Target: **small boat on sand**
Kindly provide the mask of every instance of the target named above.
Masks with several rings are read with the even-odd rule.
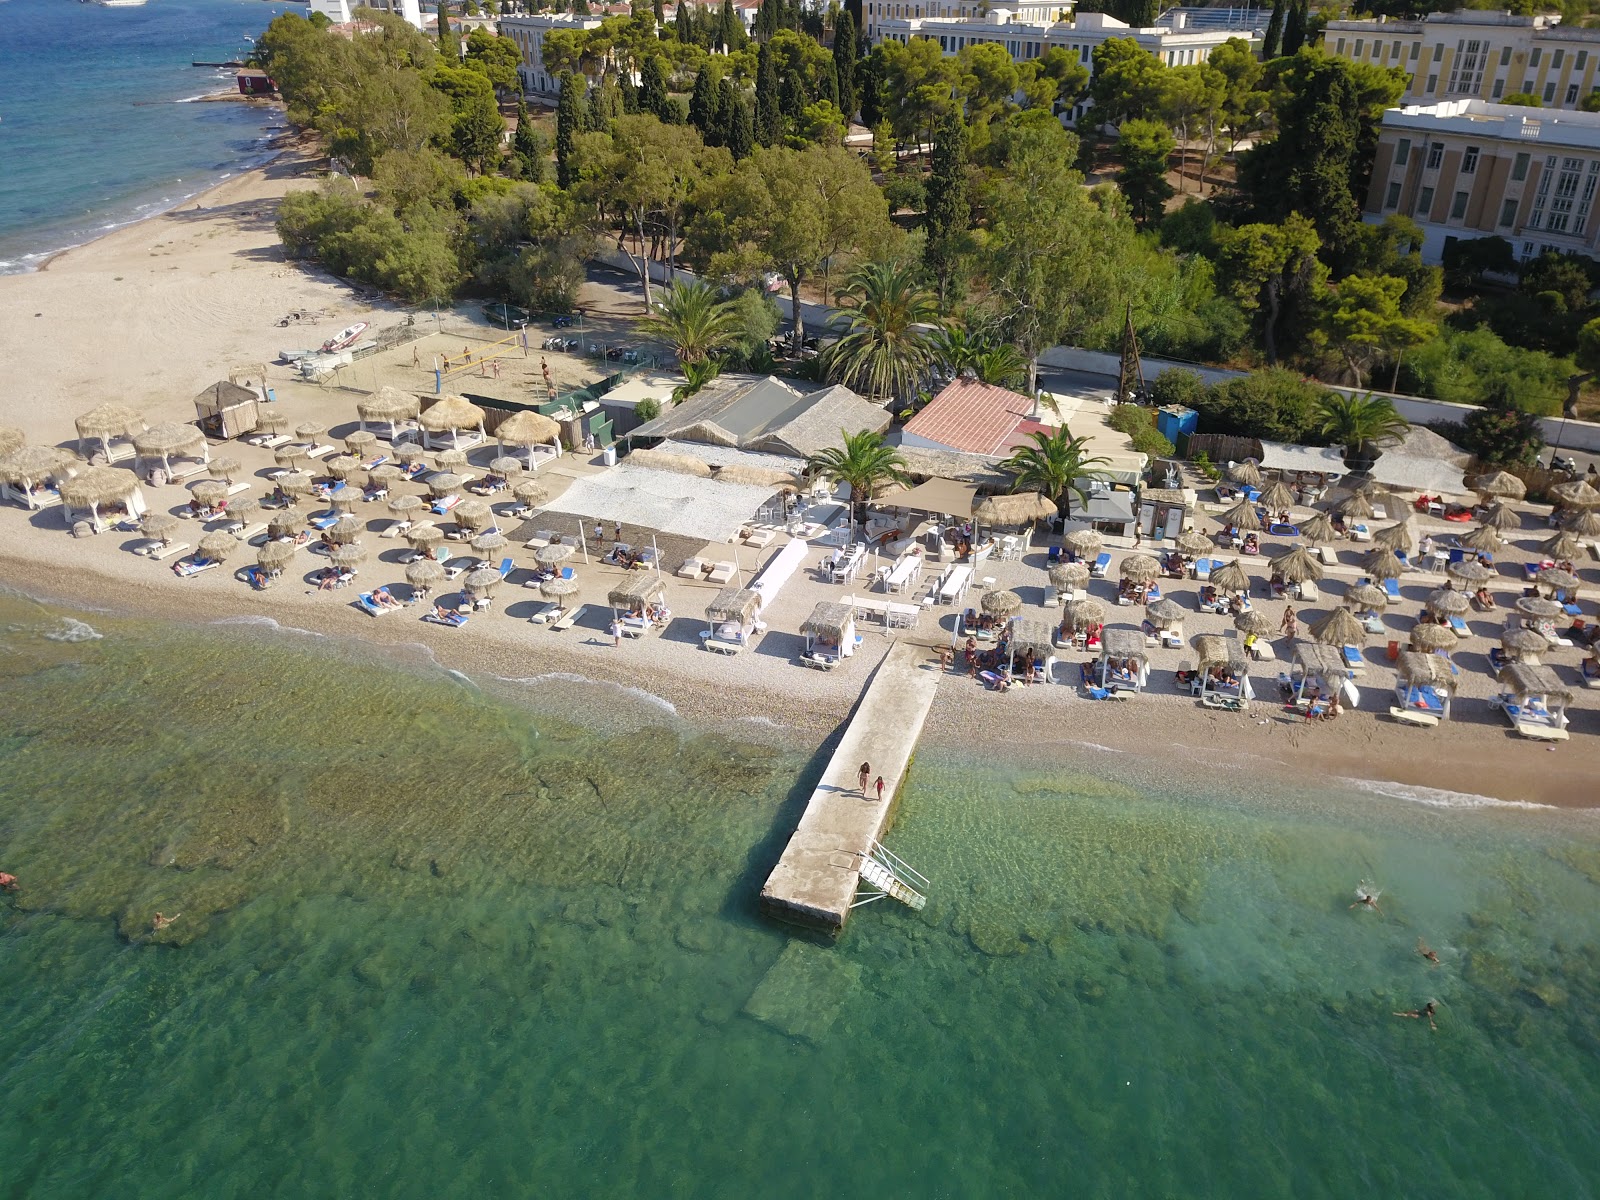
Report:
[[[321,350],[325,352],[333,352],[344,349],[354,343],[369,327],[367,322],[356,322],[335,335],[322,345]]]

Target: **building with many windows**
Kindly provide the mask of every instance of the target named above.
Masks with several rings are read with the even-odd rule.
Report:
[[[418,0],[310,0],[310,12],[325,14],[334,25],[351,23],[355,10],[360,7],[369,7],[379,11],[390,12],[401,17],[416,28],[423,29],[424,23]]]
[[[565,13],[536,13],[522,16],[502,16],[498,22],[498,30],[501,35],[512,39],[521,52],[522,62],[519,67],[524,93],[534,97],[551,100],[559,97],[561,81],[547,70],[542,54],[544,37],[553,30],[562,29],[579,31],[597,28],[603,23],[600,16],[578,16]]]
[[[1384,115],[1366,207],[1368,221],[1398,213],[1412,218],[1424,229],[1423,259],[1438,264],[1446,246],[1456,240],[1498,235],[1511,242],[1517,256],[1525,261],[1548,249],[1600,257],[1600,222],[1595,219],[1594,204],[1600,179],[1600,113],[1556,112],[1494,104],[1475,99],[1390,109]]]
[[[1404,68],[1410,79],[1403,102],[1416,105],[1454,98],[1476,98],[1493,102],[1518,93],[1534,96],[1544,108],[1577,109],[1600,83],[1600,29],[1563,26],[1557,16],[1523,16],[1482,11],[1435,13],[1419,20],[1390,19],[1332,20],[1325,29],[1323,47],[1335,56],[1376,66]]]

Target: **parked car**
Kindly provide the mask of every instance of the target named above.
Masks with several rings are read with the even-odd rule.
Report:
[[[481,309],[483,317],[491,323],[506,329],[519,329],[525,327],[528,321],[528,311],[516,306],[499,302],[486,305]]]

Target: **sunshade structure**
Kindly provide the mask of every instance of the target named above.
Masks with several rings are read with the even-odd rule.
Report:
[[[480,567],[466,574],[462,581],[463,591],[480,595],[490,595],[503,581],[503,577],[495,567]]]
[[[1440,655],[1413,650],[1400,652],[1396,670],[1397,679],[1395,691],[1399,707],[1390,713],[1404,720],[1413,721],[1419,713],[1431,724],[1440,719],[1448,719],[1454,687],[1450,663]]]
[[[713,625],[724,622],[734,622],[744,625],[752,621],[759,610],[761,601],[759,593],[752,590],[731,587],[720,590],[705,610],[707,618]]]
[[[1050,584],[1060,592],[1072,592],[1085,586],[1090,576],[1089,565],[1081,562],[1063,562],[1050,567],[1047,573]]]
[[[1103,539],[1100,533],[1091,529],[1078,529],[1066,534],[1063,540],[1067,548],[1078,556],[1087,558],[1099,554],[1103,544]]]
[[[259,429],[263,432],[275,434],[284,434],[289,428],[291,423],[287,414],[272,408],[258,410],[257,421]]]
[[[1367,573],[1377,579],[1397,579],[1405,572],[1405,566],[1391,549],[1380,547],[1369,552],[1363,559],[1362,564]]]
[[[548,545],[538,548],[535,552],[535,558],[538,563],[544,566],[556,566],[572,557],[575,552],[572,545],[561,542],[554,542]]]
[[[1389,596],[1381,587],[1368,583],[1357,583],[1348,587],[1345,594],[1345,603],[1360,611],[1382,611],[1387,605]]]
[[[490,471],[510,481],[519,478],[525,470],[525,464],[520,460],[511,456],[503,455],[493,459],[490,464]]]
[[[159,460],[162,471],[171,475],[170,459],[178,455],[209,461],[209,446],[203,433],[195,425],[172,422],[164,422],[134,435],[132,439],[140,470],[144,469],[155,460]]]
[[[970,517],[976,502],[976,487],[972,484],[939,477],[933,477],[911,488],[882,494],[872,502],[879,506],[956,517]]]
[[[325,538],[334,545],[347,545],[355,543],[364,531],[364,525],[359,519],[351,515],[345,515],[338,518],[324,533]]]
[[[473,550],[478,553],[487,554],[497,553],[505,549],[509,544],[508,539],[501,533],[497,531],[488,531],[475,535],[470,543]]]
[[[292,542],[269,540],[258,549],[257,556],[258,564],[270,570],[281,568],[294,558],[298,549]]]
[[[383,489],[389,489],[403,478],[403,473],[398,466],[386,463],[367,471],[368,487]]]
[[[1550,643],[1544,636],[1535,630],[1524,627],[1508,627],[1501,631],[1500,643],[1507,656],[1514,659],[1532,658],[1536,659],[1548,649]]]
[[[1008,630],[1008,638],[1013,662],[1032,651],[1037,662],[1043,662],[1053,656],[1053,630],[1046,621],[1017,619],[1011,623]]]
[[[144,514],[140,520],[140,530],[146,537],[164,542],[169,541],[171,536],[177,529],[180,523],[179,518],[168,512],[152,511]]]
[[[1187,530],[1180,533],[1175,542],[1175,547],[1178,553],[1188,558],[1198,558],[1209,554],[1214,547],[1213,539],[1197,530]]]
[[[420,402],[418,397],[387,385],[376,393],[357,402],[357,410],[361,428],[365,432],[369,423],[387,425],[387,437],[392,441],[398,432],[401,424],[416,420],[420,409]]]
[[[559,449],[560,426],[548,416],[526,409],[515,414],[501,423],[495,430],[494,437],[503,450],[508,447],[523,454],[531,471],[534,466],[534,448],[545,444]]]
[[[1313,544],[1321,544],[1334,541],[1336,534],[1330,515],[1324,512],[1319,511],[1300,524],[1299,528],[1302,537]]]
[[[1411,629],[1408,640],[1412,649],[1427,652],[1449,649],[1456,644],[1456,636],[1447,626],[1431,623],[1419,623]]]
[[[666,593],[665,583],[659,576],[652,573],[633,573],[620,581],[608,592],[608,602],[614,610],[630,612],[637,610],[642,611],[649,605],[663,601]],[[834,604],[830,606],[819,605],[817,609],[843,610],[846,622],[853,611],[848,605]],[[802,634],[807,631],[802,627]]]
[[[1536,573],[1536,583],[1553,591],[1563,592],[1570,599],[1580,585],[1579,580],[1572,573],[1557,567],[1546,567]]]
[[[102,523],[98,510],[118,505],[126,507],[131,515],[141,516],[144,508],[137,477],[131,472],[108,467],[89,467],[81,473],[59,481],[58,489],[62,502],[67,526],[71,528],[80,512],[87,512],[91,524],[99,527]]]
[[[1341,500],[1335,510],[1344,517],[1357,520],[1364,520],[1373,516],[1374,512],[1373,505],[1363,493],[1357,492]]]
[[[8,498],[15,499],[31,509],[43,503],[45,490],[49,483],[67,474],[79,461],[68,451],[49,446],[24,446],[17,447],[0,459],[0,480],[5,485],[0,488]]]
[[[512,485],[512,494],[515,499],[530,508],[537,508],[547,503],[549,498],[548,488],[542,483],[533,479],[521,479]]]
[[[1520,478],[1504,470],[1491,473],[1479,476],[1470,481],[1471,489],[1486,500],[1492,499],[1507,499],[1518,502],[1526,497],[1526,485]]]
[[[1461,538],[1461,544],[1464,548],[1483,553],[1492,553],[1500,548],[1502,541],[1500,534],[1495,528],[1489,525],[1480,525]]]
[[[242,495],[230,500],[228,504],[228,514],[235,522],[241,522],[259,514],[261,506],[259,501],[252,496]]]
[[[1143,635],[1137,630],[1124,627],[1112,627],[1101,631],[1101,656],[1095,668],[1101,687],[1116,686],[1119,690],[1130,689],[1136,692],[1141,691],[1147,677],[1148,659],[1145,651]]]
[[[1257,498],[1258,503],[1272,512],[1287,510],[1296,504],[1297,498],[1293,490],[1282,480],[1278,480],[1266,487]]]
[[[1123,580],[1138,584],[1149,584],[1160,577],[1160,563],[1156,558],[1145,554],[1131,554],[1123,559],[1120,568],[1120,575]]]
[[[488,527],[493,521],[493,510],[485,500],[470,498],[460,502],[451,512],[451,516],[460,528],[480,531]]]
[[[449,445],[457,448],[462,431],[475,431],[482,436],[485,417],[483,410],[463,397],[452,395],[447,395],[419,415],[418,422],[423,432],[424,445],[433,450],[438,435],[449,434]]]
[[[339,512],[352,512],[357,504],[363,501],[364,496],[360,488],[347,487],[330,495],[329,503],[332,509]]]
[[[579,590],[580,584],[576,577],[569,577],[557,576],[541,582],[540,587],[541,594],[547,597],[559,599],[573,594]]]
[[[138,411],[121,404],[107,402],[78,417],[75,423],[79,440],[79,452],[88,458],[92,452],[86,448],[86,442],[99,442],[101,451],[108,459],[113,457],[112,441],[129,439],[146,428],[146,421]]]
[[[1180,628],[1184,621],[1187,611],[1177,602],[1167,597],[1149,604],[1146,608],[1146,618],[1159,629],[1168,630]]]
[[[340,454],[328,458],[323,465],[323,469],[332,477],[339,480],[346,480],[355,472],[361,468],[361,461],[353,455],[347,454]]]
[[[1076,631],[1084,631],[1103,626],[1106,615],[1105,606],[1098,600],[1087,598],[1070,602],[1063,607],[1063,623],[1066,627]]]
[[[1495,571],[1474,559],[1465,559],[1458,562],[1450,562],[1446,568],[1447,577],[1458,583],[1476,588],[1485,584],[1495,577]]]
[[[998,618],[1010,617],[1021,611],[1023,604],[1020,596],[1013,591],[1001,589],[986,592],[981,599],[980,605],[984,613]]]
[[[1572,702],[1573,694],[1550,667],[1517,661],[1506,664],[1499,672],[1498,679],[1508,693],[1502,706],[1517,732],[1525,736],[1546,740],[1565,740],[1568,721],[1564,714],[1565,707]]]
[[[449,471],[440,471],[434,473],[428,480],[426,485],[430,493],[437,498],[442,498],[457,493],[462,487],[465,481],[462,476]]]
[[[975,520],[992,526],[1011,527],[1021,527],[1042,520],[1049,520],[1057,515],[1057,505],[1037,491],[987,497],[973,508],[972,515]]]
[[[323,422],[315,420],[309,420],[298,423],[294,428],[294,436],[300,441],[314,446],[327,432],[327,425]]]
[[[1320,581],[1324,573],[1322,564],[1303,546],[1296,546],[1269,561],[1270,570],[1289,584]]]
[[[1441,588],[1429,593],[1425,601],[1425,608],[1434,615],[1444,617],[1459,616],[1470,610],[1470,600],[1466,593],[1449,588]]]
[[[6,426],[0,426],[0,457],[11,454],[22,446],[25,442],[25,436],[21,430]]]
[[[1259,487],[1262,482],[1262,477],[1256,463],[1252,460],[1248,459],[1234,463],[1227,471],[1228,478],[1233,482],[1247,487]]]
[[[351,543],[333,546],[328,553],[329,562],[341,570],[352,570],[360,565],[366,560],[367,552],[365,547]]]
[[[1365,641],[1366,631],[1350,610],[1341,606],[1307,626],[1312,638],[1319,643],[1335,646],[1362,645]]]
[[[237,538],[227,532],[218,531],[205,534],[200,540],[196,548],[199,556],[213,561],[222,562],[236,552],[241,544]]]
[[[1538,545],[1540,552],[1552,559],[1571,561],[1581,553],[1583,546],[1578,537],[1568,530],[1561,530]]]
[[[710,478],[713,472],[709,463],[691,456],[658,449],[645,448],[633,451],[626,460],[633,466],[646,467],[656,470],[673,472],[700,478]]]
[[[346,451],[351,455],[359,458],[367,456],[373,453],[378,439],[375,434],[364,429],[359,429],[348,434],[344,439]]]
[[[1224,527],[1233,527],[1245,532],[1258,531],[1263,527],[1254,502],[1241,498],[1216,518]]]
[[[1395,551],[1409,552],[1415,546],[1409,522],[1402,521],[1379,530],[1374,536],[1374,544]]]
[[[431,559],[417,559],[405,567],[405,577],[408,584],[419,591],[429,591],[445,579],[445,570],[443,564]]]
[[[1297,641],[1293,647],[1290,681],[1294,691],[1294,703],[1299,704],[1307,700],[1307,688],[1313,688],[1322,693],[1334,693],[1344,688],[1348,679],[1348,666],[1341,651],[1332,646],[1317,642]]]
[[[392,448],[392,457],[400,463],[408,466],[422,460],[427,453],[420,444],[415,442],[404,442]]]
[[[1200,699],[1203,704],[1213,697],[1228,700],[1248,698],[1247,669],[1240,643],[1233,639],[1214,635],[1197,635],[1191,639],[1191,644],[1196,653],[1200,680]]]
[[[725,542],[766,507],[776,493],[776,488],[727,483],[716,479],[703,479],[631,465],[631,459],[614,470],[576,479],[559,498],[546,504],[546,510],[606,522],[615,522],[708,542]]]
[[[195,501],[209,508],[214,508],[228,499],[228,486],[225,482],[216,480],[199,480],[191,486],[190,492]]]
[[[1481,521],[1483,525],[1504,532],[1521,528],[1521,516],[1510,504],[1496,503],[1485,509]]]
[[[1564,527],[1577,536],[1588,538],[1600,537],[1600,512],[1591,509],[1571,511],[1564,520]]]
[[[226,456],[212,459],[210,463],[210,471],[213,476],[222,479],[231,484],[242,470],[242,464],[238,459]]]
[[[287,496],[296,497],[307,495],[312,491],[315,485],[315,480],[309,473],[300,471],[292,471],[279,476],[274,482],[277,488]]]
[[[298,464],[303,464],[308,461],[310,447],[304,444],[290,444],[277,448],[274,452],[274,458],[277,465],[295,470],[299,469]]]
[[[1276,626],[1269,616],[1258,608],[1241,612],[1234,619],[1234,628],[1241,633],[1258,637],[1269,636],[1275,631]]]
[[[406,520],[425,506],[421,497],[413,494],[405,494],[394,497],[388,501],[387,509],[399,519]]]
[[[1237,558],[1212,571],[1210,581],[1220,592],[1248,593],[1251,586],[1250,576]]]
[[[435,461],[438,468],[443,471],[460,472],[468,463],[467,451],[460,449],[448,449],[438,453],[435,457]]]
[[[1563,508],[1585,510],[1600,508],[1600,492],[1583,479],[1561,484],[1549,489],[1549,493]]]
[[[1514,610],[1523,616],[1544,621],[1552,621],[1564,615],[1565,611],[1561,604],[1553,600],[1535,596],[1522,596],[1517,598],[1513,605]]]
[[[293,508],[284,508],[276,511],[269,520],[267,534],[270,539],[294,538],[302,519],[301,514]]]

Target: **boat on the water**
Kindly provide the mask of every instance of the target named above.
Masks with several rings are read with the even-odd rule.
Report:
[[[92,2],[101,7],[113,7],[113,8],[142,6],[147,3],[147,0],[92,0]]]
[[[367,322],[357,322],[352,325],[340,331],[322,345],[321,350],[325,352],[336,352],[352,345],[369,326]]]

